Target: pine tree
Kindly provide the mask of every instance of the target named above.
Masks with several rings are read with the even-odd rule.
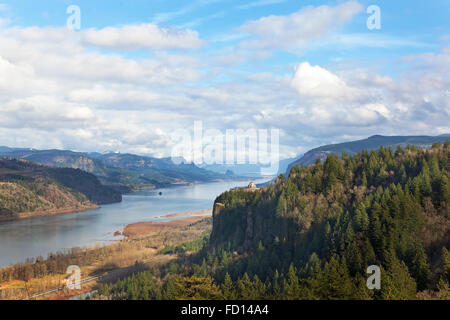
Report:
[[[354,283],[351,278],[344,258],[340,263],[338,255],[333,255],[330,259],[325,265],[324,269],[318,276],[319,280],[320,288],[318,293],[321,299],[337,300],[346,299],[350,299],[354,297],[355,288]]]
[[[255,298],[253,286],[253,284],[249,277],[247,273],[244,273],[243,277],[237,281],[237,291],[238,297],[239,299],[248,300],[254,300]]]
[[[416,283],[409,273],[408,269],[404,262],[399,260],[392,249],[387,256],[387,268],[385,272],[382,268],[381,279],[381,290],[380,294],[382,299],[393,300],[400,300],[415,299],[416,289]]]
[[[442,250],[442,254],[441,252],[442,258],[443,274],[444,278],[450,285],[450,254],[446,247],[443,247]]]
[[[232,280],[228,272],[227,272],[225,276],[224,283],[223,283],[221,288],[222,290],[222,295],[224,300],[234,300],[235,298],[234,285]]]
[[[284,294],[284,298],[288,300],[294,300],[299,298],[300,292],[299,280],[297,274],[296,275],[296,270],[293,264],[291,264],[287,275],[287,279],[285,279],[284,284],[284,291],[283,289]]]
[[[367,187],[368,183],[367,178],[365,171],[363,171],[362,176],[361,185]]]
[[[255,299],[260,300],[264,298],[266,293],[266,288],[265,284],[261,281],[257,275],[254,275],[253,279],[254,297]]]
[[[282,290],[280,284],[280,277],[278,271],[279,270],[275,270],[272,283],[272,295],[273,299],[280,299],[282,295]]]
[[[430,196],[432,192],[431,180],[430,175],[430,171],[428,167],[427,162],[424,162],[422,170],[420,177],[419,184],[421,195],[424,197]]]
[[[416,244],[415,251],[415,255],[412,262],[411,274],[413,275],[415,280],[416,280],[418,289],[422,290],[426,289],[429,279],[430,271],[429,266],[427,260],[427,256],[421,244]]]

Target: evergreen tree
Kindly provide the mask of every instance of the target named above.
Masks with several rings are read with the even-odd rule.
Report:
[[[224,282],[222,285],[221,290],[222,288],[222,293],[223,299],[228,300],[233,300],[237,297],[235,297],[234,285],[232,280],[228,272],[227,272],[225,276]]]
[[[393,300],[400,300],[415,299],[416,289],[416,283],[409,273],[408,269],[404,262],[399,260],[392,249],[390,253],[387,257],[387,268],[385,272],[382,268],[381,279],[381,290],[380,294],[382,299]]]
[[[294,300],[299,298],[300,294],[300,288],[299,281],[298,277],[296,273],[296,270],[293,264],[291,264],[288,272],[287,277],[284,282],[284,288],[283,292],[284,294],[284,298],[288,300]]]

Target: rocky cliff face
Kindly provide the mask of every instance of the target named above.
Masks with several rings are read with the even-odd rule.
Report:
[[[298,230],[298,224],[293,223],[290,219],[278,216],[274,214],[274,208],[266,207],[262,207],[257,209],[252,205],[261,195],[264,191],[264,188],[253,192],[249,192],[244,190],[233,190],[224,193],[217,198],[214,205],[213,214],[213,226],[210,243],[212,247],[221,247],[225,248],[229,246],[241,252],[257,247],[260,240],[263,244],[271,244],[275,242],[277,238],[280,240],[293,238]]]

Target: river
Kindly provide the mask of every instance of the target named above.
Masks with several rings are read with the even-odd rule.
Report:
[[[114,236],[114,232],[121,229],[128,224],[145,221],[167,221],[172,219],[163,219],[158,217],[167,214],[201,210],[211,208],[214,200],[220,193],[231,188],[244,186],[248,185],[249,181],[228,181],[177,187],[135,192],[131,194],[124,195],[121,203],[103,205],[98,209],[82,212],[4,222],[0,222],[0,267],[24,261],[29,257],[46,256],[50,253],[74,247],[80,247],[102,245],[119,240],[121,237]],[[267,180],[254,182],[263,182]]]

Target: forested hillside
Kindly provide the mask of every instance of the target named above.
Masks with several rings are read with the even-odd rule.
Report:
[[[91,174],[78,169],[55,168],[39,165],[25,160],[0,158],[0,220],[6,220],[43,215],[78,211],[95,208],[97,204],[103,204],[121,201],[121,194],[114,190],[103,186],[95,176]]]
[[[413,146],[364,151],[351,157],[345,154],[338,157],[330,154],[324,162],[319,161],[308,167],[294,167],[286,178],[283,174],[269,187],[255,191],[245,190],[231,190],[220,195],[215,202],[212,234],[202,250],[194,256],[181,258],[177,265],[126,280],[114,286],[101,287],[100,294],[118,299],[126,293],[133,292],[134,297],[173,299],[185,298],[222,299],[397,299],[433,298],[449,299],[450,263],[450,215],[449,211],[450,193],[450,144],[446,144],[435,143],[430,150],[419,149]],[[370,264],[381,267],[381,290],[370,290],[366,288],[367,268]],[[162,286],[157,285],[156,275],[165,281]]]

